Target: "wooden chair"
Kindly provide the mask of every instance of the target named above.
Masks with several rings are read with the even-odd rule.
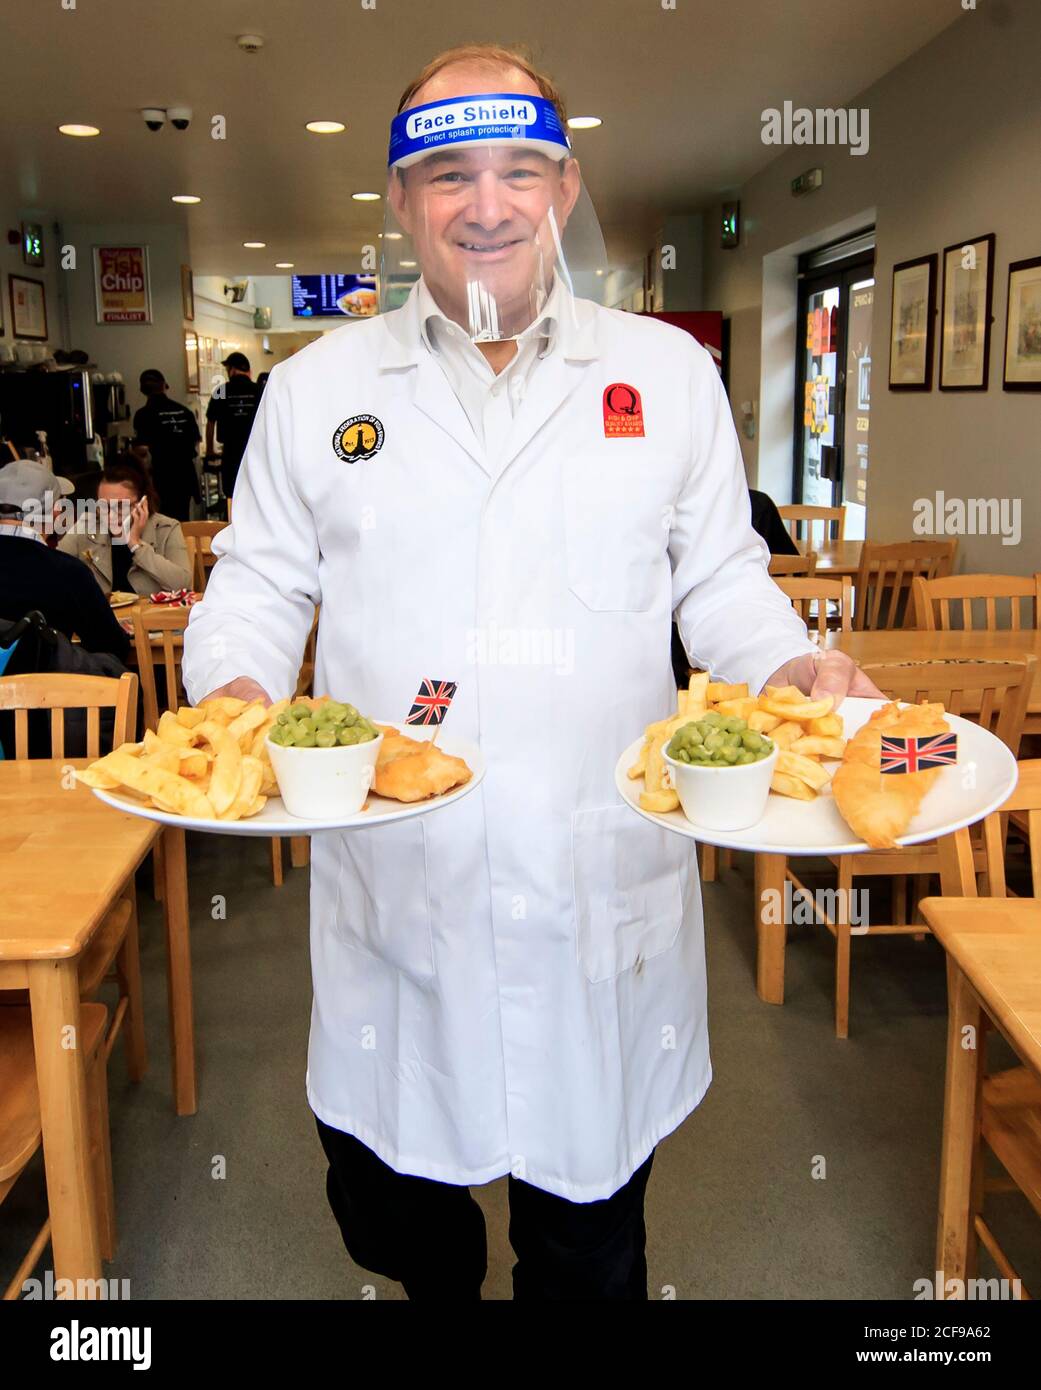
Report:
[[[816,552],[810,550],[806,556],[796,555],[771,555],[769,563],[769,574],[773,577],[811,577],[815,574],[817,559]]]
[[[4,1201],[42,1142],[42,1125],[35,1064],[32,1017],[27,1006],[0,1007],[0,1205]],[[92,1172],[101,1256],[110,1260],[115,1256],[115,1213],[108,1114],[106,1033],[107,1011],[102,1004],[85,1003],[80,1006],[78,1044],[84,1051]],[[32,1274],[50,1237],[50,1220],[48,1216],[3,1294],[5,1302],[19,1299],[24,1281]]]
[[[781,506],[777,509],[794,541],[802,540],[801,529],[804,524],[811,546],[814,542],[814,525],[821,525],[821,544],[826,547],[829,542],[842,542],[845,538],[845,507],[834,507],[796,504]]]
[[[1024,1194],[1041,1217],[1041,1081],[1025,1066],[984,1074],[980,1104],[980,1124],[974,1156],[968,1233],[973,1246],[977,1239],[989,1253],[1003,1276],[1011,1281],[1019,1277],[983,1215],[985,1193],[1017,1190]],[[1003,821],[1012,814],[1029,826],[1028,841],[1032,893],[1038,908],[1038,928],[1041,932],[1041,758],[1018,763],[1018,785],[1000,809],[985,818],[982,828],[988,898],[1009,897],[1006,881]],[[945,897],[979,898],[976,856],[968,828],[964,828],[938,842],[942,863],[941,887]],[[1009,1177],[1005,1180],[986,1177],[984,1146],[990,1149]],[[986,1031],[976,1039],[982,1056],[986,1057]],[[970,1247],[970,1264],[975,1267],[975,1249]],[[987,903],[980,899],[981,918]],[[983,1012],[981,1022],[986,1025],[988,1016]]]
[[[956,604],[955,615],[960,617],[959,630],[980,630],[973,613],[983,606],[983,630],[994,631],[999,627],[997,603],[1008,600],[1008,630],[1038,629],[1041,624],[1041,572],[1025,577],[996,574],[969,574],[929,579],[919,576],[911,582],[917,627],[922,630],[952,630],[952,609]]]
[[[811,578],[779,578],[775,582],[790,600],[809,630],[812,622],[816,627],[816,638],[823,646],[829,630],[836,626],[846,633],[852,630],[852,581],[847,575],[833,580],[815,576]],[[829,603],[839,605],[836,611],[829,615]]]
[[[153,610],[143,613],[135,609],[133,614],[135,649],[141,680],[145,727],[156,731],[160,714],[167,709],[176,709],[187,701],[181,679],[181,663],[183,655],[183,635],[191,613],[189,608],[156,606]],[[274,886],[283,886],[284,875],[280,836],[272,836],[270,840],[272,879]],[[160,895],[162,851],[158,840],[154,856],[155,866],[156,898]],[[295,837],[291,848],[291,861],[294,867],[308,860],[295,840],[306,837]],[[161,707],[157,686],[155,665],[160,659],[164,689]]]
[[[185,537],[185,544],[190,580],[190,587],[193,591],[200,592],[199,553],[197,540],[192,537]]]
[[[909,627],[913,624],[915,610],[910,587],[916,576],[931,579],[952,574],[958,540],[944,541],[925,540],[884,544],[864,541],[858,575],[855,584],[854,630],[890,630],[899,626]]]
[[[212,553],[212,539],[229,523],[222,521],[181,522],[181,528],[188,546],[190,561],[192,557],[192,545],[194,541],[194,559],[192,563],[193,587],[197,592],[204,592],[209,572],[216,563],[218,557]]]
[[[973,719],[1003,741],[1015,757],[1018,753],[1037,659],[1032,654],[1020,662],[948,662],[896,663],[863,668],[888,697],[906,702],[941,701],[949,713]],[[849,1022],[853,890],[856,879],[887,876],[893,878],[894,922],[859,924],[857,935],[924,935],[927,929],[923,921],[907,921],[907,879],[913,877],[912,918],[919,915],[917,905],[926,894],[929,878],[941,872],[941,860],[936,841],[888,850],[877,850],[831,857],[838,874],[835,921],[821,914],[821,922],[836,939],[835,1031],[838,1038],[848,1038]],[[814,896],[788,865],[783,873],[796,891]],[[975,849],[981,872],[984,868],[982,844]]]
[[[73,674],[41,673],[0,677],[0,710],[14,711],[15,759],[28,758],[29,711],[51,710],[51,758],[65,757],[65,711],[84,708],[87,715],[87,758],[100,758],[100,711],[108,708],[114,710],[113,747],[134,739],[137,710],[137,676],[128,672],[117,678]],[[81,1000],[93,1000],[104,982],[113,978],[118,985],[118,1000],[105,1041],[106,1058],[125,1024],[124,1044],[129,1075],[134,1082],[142,1079],[147,1067],[135,881],[131,876],[105,919],[100,923],[82,957],[78,969]],[[28,997],[25,990],[0,990],[0,1002],[26,1004]]]

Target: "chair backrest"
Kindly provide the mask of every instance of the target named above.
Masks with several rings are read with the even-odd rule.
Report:
[[[856,584],[856,607],[853,624],[856,630],[892,629],[902,624],[906,626],[905,618],[915,615],[910,585],[917,576],[929,579],[949,575],[953,568],[958,540],[943,541],[925,540],[886,544],[864,541]]]
[[[1019,761],[1017,786],[1004,804],[984,819],[982,839],[989,896],[1008,897],[1005,868],[1006,836],[1004,822],[1011,812],[1023,813],[1026,817],[1033,897],[1041,899],[1041,759]],[[953,874],[956,881],[945,880],[944,895],[978,897],[975,861],[969,827],[964,827],[947,838],[948,845],[941,845],[941,854],[947,875]]]
[[[997,604],[1007,600],[1009,605],[1008,629],[1018,631],[1024,627],[1036,629],[1041,625],[1041,572],[1029,577],[997,574],[966,574],[928,579],[918,575],[912,582],[917,627],[926,630],[953,630],[952,615],[960,619],[960,630],[978,630],[981,625],[974,622],[974,615],[982,610],[982,627],[989,631],[997,630],[999,615]]]
[[[100,755],[101,709],[114,710],[113,733],[113,748],[133,739],[136,727],[138,679],[135,674],[128,672],[117,678],[71,673],[37,673],[0,677],[0,710],[14,712],[15,758],[20,760],[29,757],[29,711],[50,709],[51,713],[51,757],[65,757],[65,711],[83,709],[86,713],[87,746],[85,755],[96,760]]]
[[[823,644],[828,632],[829,603],[838,603],[837,617],[842,631],[848,632],[852,630],[852,580],[847,576],[831,579],[815,576],[806,578],[792,577],[781,577],[776,580],[777,585],[789,598],[809,630],[815,624],[817,639]]]
[[[769,563],[769,574],[774,577],[809,577],[814,575],[816,569],[817,557],[816,552],[811,550],[805,556],[797,555],[785,555],[777,554],[771,555]]]
[[[814,544],[814,526],[819,525],[821,529],[821,544],[826,545],[829,541],[842,542],[845,538],[845,508],[810,505],[795,504],[778,507],[778,511],[794,541],[802,540],[801,529],[804,524],[810,544]]]
[[[217,561],[212,549],[213,538],[229,524],[224,521],[197,521],[182,523],[182,529],[189,551],[189,556],[193,578],[193,588],[198,592],[204,592],[209,571]]]
[[[175,709],[184,702],[180,676],[180,666],[183,653],[183,634],[188,622],[190,610],[186,608],[157,606],[152,610],[143,613],[136,608],[133,613],[135,651],[141,683],[144,724],[147,729],[156,730],[160,714],[167,709]],[[157,660],[161,661],[164,685],[162,697],[158,694],[155,668]]]
[[[1038,658],[1031,654],[1018,661],[950,661],[865,664],[863,669],[888,698],[915,704],[925,701],[942,702],[947,712],[972,720],[1002,740],[1017,757]]]

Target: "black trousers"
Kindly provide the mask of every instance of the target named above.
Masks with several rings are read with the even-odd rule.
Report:
[[[401,1282],[410,1300],[478,1301],[488,1262],[484,1215],[468,1188],[396,1172],[356,1138],[315,1119],[328,1162],[327,1194],[349,1254],[359,1266]],[[512,1271],[514,1300],[570,1301],[647,1299],[644,1200],[654,1152],[626,1183],[608,1199],[577,1204],[509,1176],[509,1239],[517,1258]]]

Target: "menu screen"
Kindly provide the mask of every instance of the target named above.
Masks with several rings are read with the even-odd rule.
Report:
[[[293,275],[291,279],[292,312],[295,317],[368,317],[377,311],[375,276],[343,275]]]

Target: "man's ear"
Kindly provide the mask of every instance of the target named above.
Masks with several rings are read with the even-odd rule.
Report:
[[[572,157],[565,161],[561,174],[560,188],[562,196],[560,214],[561,232],[565,226],[578,198],[581,188],[581,175],[578,161]]]
[[[388,181],[387,200],[399,223],[406,232],[411,234],[412,228],[404,174],[402,171],[392,170]]]

